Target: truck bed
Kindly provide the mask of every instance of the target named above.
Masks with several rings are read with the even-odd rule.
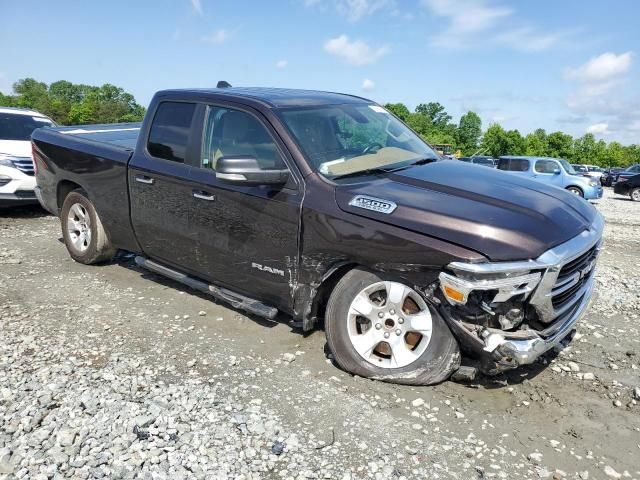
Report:
[[[87,140],[121,146],[131,150],[135,148],[142,122],[135,123],[103,124],[98,124],[78,126],[59,127],[52,129],[63,134]]]

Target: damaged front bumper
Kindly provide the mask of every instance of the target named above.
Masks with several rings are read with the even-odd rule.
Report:
[[[448,272],[440,275],[439,311],[464,349],[482,361],[481,368],[486,373],[495,373],[532,363],[572,333],[576,324],[588,308],[595,284],[595,266],[601,246],[603,227],[602,217],[598,216],[592,227],[573,239],[546,252],[537,259],[526,262],[470,264],[456,263],[449,265]],[[507,316],[512,309],[521,315],[509,325]],[[534,273],[539,273],[537,278],[532,277]]]
[[[487,334],[483,337],[484,346],[482,351],[490,354],[492,359],[496,362],[499,370],[514,368],[523,365],[532,363],[543,354],[557,345],[573,331],[577,322],[588,308],[594,285],[594,278],[592,277],[585,286],[585,293],[573,313],[563,321],[557,323],[542,331],[524,330],[512,333],[486,329]]]

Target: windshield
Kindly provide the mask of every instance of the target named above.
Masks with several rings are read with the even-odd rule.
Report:
[[[573,166],[567,162],[568,161],[562,159],[558,159],[558,160],[562,166],[565,171],[570,174],[577,174],[576,170],[574,170]]]
[[[314,169],[326,177],[332,179],[347,175],[352,176],[369,173],[373,170],[399,167],[423,160],[438,160],[437,154],[420,138],[385,109],[377,105],[350,105],[346,104],[319,107],[283,109],[279,112],[284,122],[292,133]]]
[[[36,128],[47,126],[55,126],[48,118],[21,114],[5,113],[0,113],[0,140],[12,140],[29,141],[32,133]]]

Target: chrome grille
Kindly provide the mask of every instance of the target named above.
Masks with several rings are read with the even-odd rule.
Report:
[[[20,157],[22,158],[13,159],[12,162],[15,167],[19,170],[27,175],[32,176],[34,175],[34,167],[32,159],[28,157]]]
[[[594,245],[591,249],[574,259],[564,265],[559,272],[557,280],[552,290],[552,303],[554,310],[564,312],[568,307],[576,302],[580,299],[579,294],[581,290],[591,277],[593,273],[598,252],[598,247]]]

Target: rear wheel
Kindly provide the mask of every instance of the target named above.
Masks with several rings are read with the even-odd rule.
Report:
[[[572,186],[571,186],[566,189],[570,192],[581,197],[584,197],[584,193],[583,192],[580,188]]]
[[[385,276],[360,269],[354,269],[346,274],[335,287],[327,305],[325,321],[327,342],[339,366],[345,370],[361,376],[397,383],[421,385],[433,384],[446,380],[460,365],[460,354],[457,342],[442,319],[413,288]]]
[[[75,261],[85,264],[92,264],[110,260],[117,251],[110,243],[97,213],[94,207],[83,190],[77,189],[68,194],[63,203],[60,215],[61,226],[65,245],[70,255]]]
[[[635,187],[629,193],[631,200],[636,201],[640,201],[640,187]]]

